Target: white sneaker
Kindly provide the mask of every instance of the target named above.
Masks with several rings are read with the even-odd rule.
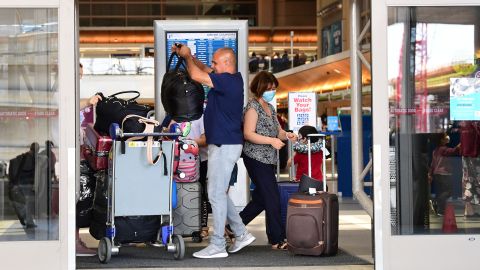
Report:
[[[193,257],[205,259],[214,258],[223,258],[228,257],[228,253],[226,252],[225,248],[220,248],[212,244],[210,244],[205,248],[197,252],[193,253]]]
[[[252,234],[247,231],[241,236],[240,237],[236,237],[234,243],[229,247],[228,252],[233,253],[235,253],[239,251],[243,248],[249,245],[255,241],[256,239]]]

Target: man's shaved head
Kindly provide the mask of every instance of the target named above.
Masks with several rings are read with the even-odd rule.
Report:
[[[233,49],[229,48],[221,48],[216,50],[213,56],[212,64],[212,68],[218,73],[222,73],[226,72],[231,73],[235,73],[236,71],[236,57],[234,52]]]
[[[225,57],[225,61],[226,59],[231,65],[236,66],[236,57],[234,52],[233,49],[229,48],[221,48],[216,51],[218,53],[220,53],[221,57]]]

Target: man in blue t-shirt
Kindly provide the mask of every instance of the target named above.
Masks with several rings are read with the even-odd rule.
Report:
[[[255,237],[251,234],[247,230],[227,193],[230,178],[233,168],[240,156],[243,145],[242,120],[244,93],[244,87],[242,75],[236,71],[236,58],[234,52],[231,48],[220,48],[213,54],[212,67],[208,67],[192,56],[189,48],[185,45],[172,46],[172,50],[186,60],[188,72],[192,79],[212,88],[207,95],[208,101],[204,115],[204,123],[206,140],[208,145],[208,196],[212,207],[213,225],[213,234],[207,247],[193,254],[196,258],[220,258],[227,257],[224,234],[225,224],[227,219],[236,237],[235,242],[227,249],[231,253],[237,252],[254,241]]]

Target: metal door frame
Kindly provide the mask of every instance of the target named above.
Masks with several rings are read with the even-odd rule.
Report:
[[[78,89],[77,79],[78,69],[76,46],[77,31],[76,22],[76,1],[70,0],[17,0],[15,1],[4,1],[0,2],[0,8],[56,8],[58,12],[58,41],[59,89],[58,97],[59,109],[59,153],[58,160],[60,164],[59,169],[60,182],[59,189],[59,240],[45,241],[30,241],[0,242],[0,252],[1,256],[0,269],[47,269],[52,270],[75,269],[75,183],[77,162],[76,147],[79,132],[71,132],[76,129],[78,118],[78,98],[75,89]]]

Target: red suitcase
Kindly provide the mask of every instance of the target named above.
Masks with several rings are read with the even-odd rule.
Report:
[[[288,250],[294,254],[311,255],[317,256],[322,255],[333,255],[337,254],[338,248],[339,212],[338,198],[335,194],[331,194],[326,192],[321,192],[315,195],[297,194],[292,195],[288,203],[286,231],[287,243]]]
[[[84,157],[89,163],[92,169],[96,171],[103,170],[107,169],[108,165],[108,156],[110,149],[112,145],[112,141],[110,137],[101,135],[93,128],[93,124],[88,124],[85,129],[85,133],[83,145],[81,146],[81,150]]]

